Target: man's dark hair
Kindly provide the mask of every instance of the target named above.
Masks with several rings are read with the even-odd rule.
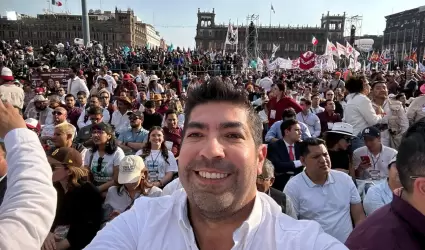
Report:
[[[359,76],[357,77],[351,77],[346,83],[345,88],[347,89],[349,93],[359,93],[363,91],[364,90],[364,86],[363,83],[364,77],[363,76]]]
[[[309,150],[309,146],[313,146],[326,145],[324,140],[317,138],[310,137],[302,141],[299,145],[300,155],[304,157],[308,155],[310,151]]]
[[[333,100],[329,99],[328,98],[325,102],[325,106],[327,106],[329,102],[335,102]]]
[[[82,96],[87,97],[87,96],[86,92],[82,91],[78,91],[80,92],[77,92],[77,96]]]
[[[317,94],[312,94],[311,97],[312,100],[314,97],[319,97],[320,100],[320,95],[316,93]]]
[[[382,80],[376,80],[372,83],[371,87],[373,90],[375,86],[379,84],[387,85],[386,84],[385,79],[380,79]]]
[[[286,85],[283,83],[277,83],[276,85],[280,91],[285,92],[286,92]]]
[[[75,67],[71,67],[72,72],[75,74],[76,74],[80,71]]]
[[[187,124],[190,120],[190,115],[194,108],[200,105],[210,103],[216,103],[225,102],[237,106],[242,107],[247,110],[247,121],[251,131],[255,145],[258,147],[263,143],[262,138],[262,121],[251,105],[249,101],[247,93],[236,88],[229,84],[224,83],[220,78],[214,77],[207,84],[203,84],[189,92],[185,108],[185,128],[187,128]],[[183,134],[184,135],[186,131],[184,128]]]
[[[405,190],[410,193],[413,191],[413,187],[414,179],[411,179],[412,176],[416,176],[425,177],[425,169],[424,165],[425,159],[425,118],[422,118],[408,129],[404,135],[398,150],[396,165],[399,175],[400,181],[404,189]]]
[[[102,108],[98,107],[90,107],[88,111],[88,115],[102,115],[103,117],[103,112]]]
[[[90,95],[90,100],[93,98],[95,98],[99,100],[100,100],[99,96],[95,94],[94,95]]]
[[[75,101],[75,99],[74,95],[71,94],[67,94],[65,97],[65,101],[66,99],[72,97]]]
[[[285,120],[287,118],[292,118],[292,119],[296,117],[296,113],[294,109],[292,108],[289,108],[285,109],[282,113],[282,120]]]
[[[165,119],[167,119],[169,115],[174,114],[176,114],[177,116],[177,114],[176,110],[170,109],[172,110],[167,110],[165,113]]]
[[[303,98],[299,101],[302,102],[306,103],[305,104],[305,105],[310,106],[312,104],[310,100]]]
[[[289,120],[284,120],[280,126],[281,133],[284,138],[285,134],[285,130],[291,129],[293,125],[299,124],[299,122],[297,120],[293,119],[287,119]]]
[[[150,108],[148,109],[152,108],[155,108],[155,104],[154,101],[150,100],[146,101],[146,102],[144,106],[146,108]]]

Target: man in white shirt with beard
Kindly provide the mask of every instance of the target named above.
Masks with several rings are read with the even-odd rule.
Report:
[[[153,249],[157,250],[168,249],[223,249],[312,250],[344,250],[348,248],[323,231],[317,222],[309,221],[298,221],[282,213],[281,208],[266,194],[258,192],[256,188],[257,175],[261,173],[267,150],[266,146],[262,144],[262,126],[260,119],[250,104],[247,95],[222,82],[217,78],[213,78],[209,83],[201,85],[190,93],[186,105],[186,121],[179,159],[179,176],[184,190],[179,190],[168,196],[150,199],[141,198],[136,200],[133,207],[113,220],[100,232],[86,249]]]

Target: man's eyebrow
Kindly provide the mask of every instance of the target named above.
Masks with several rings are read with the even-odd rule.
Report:
[[[242,123],[240,122],[222,122],[224,123],[220,123],[219,128],[221,129],[236,128],[240,128],[244,129],[244,127]]]
[[[187,125],[188,130],[190,128],[195,129],[199,129],[203,130],[208,128],[208,127],[205,123],[197,122],[189,122]]]

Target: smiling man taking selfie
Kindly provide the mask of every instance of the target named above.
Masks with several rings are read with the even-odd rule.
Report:
[[[262,144],[262,122],[250,104],[245,93],[238,90],[214,77],[210,82],[192,90],[188,97],[185,112],[185,126],[179,159],[179,176],[184,189],[176,191],[170,196],[152,199],[138,199],[132,209],[118,217],[104,228],[86,249],[245,249],[275,249],[300,250],[347,249],[342,243],[323,232],[318,223],[311,221],[298,221],[282,213],[281,207],[268,195],[257,191],[256,180],[261,171],[267,152],[266,146]]]

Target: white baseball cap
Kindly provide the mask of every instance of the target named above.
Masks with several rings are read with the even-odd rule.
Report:
[[[140,156],[132,155],[128,155],[130,156],[125,156],[121,161],[119,166],[118,181],[119,184],[127,184],[134,183],[138,182],[142,172],[145,168],[145,165],[143,160]]]

